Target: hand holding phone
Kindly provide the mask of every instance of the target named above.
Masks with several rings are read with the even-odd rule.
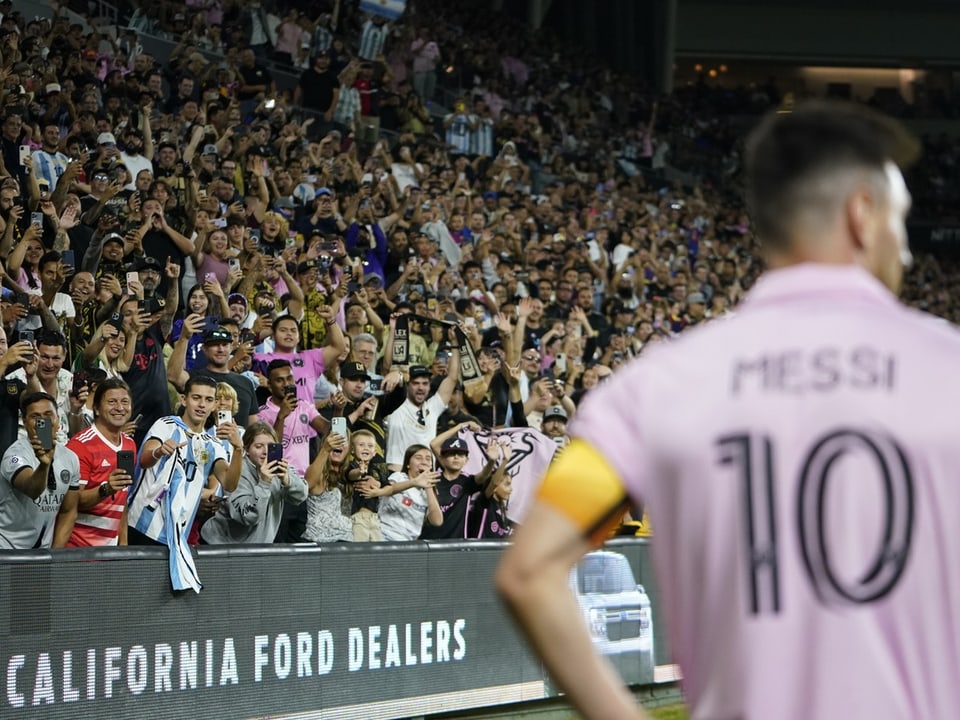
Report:
[[[346,418],[342,416],[334,416],[331,421],[331,432],[346,438],[347,436],[347,425]]]
[[[53,449],[53,441],[52,426],[49,420],[45,418],[38,418],[35,422],[35,429],[37,437],[43,451],[49,451]]]

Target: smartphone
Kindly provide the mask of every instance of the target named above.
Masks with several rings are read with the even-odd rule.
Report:
[[[221,425],[227,423],[233,423],[232,412],[228,410],[217,410],[217,425]]]
[[[64,264],[71,267],[75,267],[75,254],[74,250],[68,249],[61,252],[61,257]]]
[[[258,229],[250,229],[250,237],[254,242],[254,246],[259,246],[261,238],[261,231]]]
[[[288,236],[285,241],[285,248],[289,249],[296,246],[296,232],[291,232]]]
[[[237,258],[229,258],[228,265],[231,270],[237,269],[238,271],[240,268],[240,260]]]
[[[565,353],[558,353],[555,360],[555,366],[558,372],[563,374],[567,372],[567,359]]]
[[[43,226],[43,212],[31,212],[31,225],[38,226]]]
[[[219,229],[227,228],[227,222],[226,218],[216,218],[212,221],[214,226]]]
[[[266,110],[274,109],[276,105],[276,100],[274,99],[269,99],[265,101],[264,106]]]
[[[334,416],[331,420],[331,432],[347,438],[347,425],[346,418],[342,416]]]
[[[19,162],[21,166],[25,166],[27,164],[27,160],[31,155],[31,148],[27,145],[19,145]]]
[[[206,316],[204,320],[204,332],[208,332],[213,330],[219,327],[221,322],[221,316]]]
[[[427,299],[427,308],[429,312],[434,313],[437,311],[438,305],[437,299],[432,297]]]
[[[19,332],[19,342],[27,342],[33,345],[34,341],[34,330],[23,330]]]
[[[117,469],[122,470],[128,474],[132,479],[135,475],[134,460],[134,452],[127,450],[121,450],[116,453],[116,459]]]
[[[306,182],[310,184],[315,184],[317,181],[317,176],[313,174],[310,174],[306,175]]]
[[[242,344],[247,344],[254,345],[256,340],[256,336],[253,331],[247,329],[241,330],[240,340]]]
[[[198,199],[202,200],[206,200],[207,198],[207,192],[206,188],[199,188],[198,191]]]
[[[204,282],[216,282],[216,275],[213,273],[205,273],[204,278]]]
[[[51,450],[53,447],[52,427],[49,421],[45,418],[38,418],[35,424],[35,428],[37,436],[43,450]]]
[[[84,386],[87,386],[89,381],[86,373],[79,369],[73,376],[72,394],[76,396]]]
[[[269,443],[267,451],[267,459],[269,463],[280,461],[283,459],[283,447],[281,443]]]
[[[475,318],[471,317],[466,317],[463,322],[465,327],[471,328],[476,327],[476,322]]]
[[[297,389],[295,385],[289,385],[284,387],[284,395],[290,397],[288,396],[297,397]]]
[[[136,294],[135,290],[131,287],[131,283],[139,283],[139,272],[127,272],[126,277],[127,293],[130,295],[134,295]]]
[[[344,266],[342,274],[345,281],[349,281],[352,277],[353,269],[351,265],[348,264]]]
[[[29,294],[25,293],[17,293],[15,296],[14,303],[29,308]]]
[[[329,241],[325,240],[320,242],[319,247],[319,251],[326,253],[335,253],[339,251],[339,243],[335,240]]]

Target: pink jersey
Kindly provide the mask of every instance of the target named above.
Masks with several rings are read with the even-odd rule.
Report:
[[[731,319],[719,319],[649,351],[587,396],[569,428],[601,451],[624,481],[633,499],[646,504],[655,532],[653,547],[659,584],[693,719],[960,718],[960,450],[955,423],[960,401],[960,333],[945,322],[906,308],[868,273],[851,266],[803,265],[764,274]]]
[[[266,368],[270,361],[279,359],[286,360],[291,363],[291,368],[297,390],[298,399],[311,404],[314,402],[314,394],[316,383],[325,370],[324,353],[323,349],[311,349],[290,353],[275,352],[261,354],[256,352],[253,357],[256,368],[266,375]]]
[[[281,440],[284,450],[284,457],[301,477],[305,477],[307,469],[310,463],[309,454],[309,441],[318,435],[310,423],[319,415],[312,402],[298,401],[296,411],[292,413],[285,419],[283,436]],[[273,427],[279,413],[279,409],[272,397],[268,397],[267,401],[258,411],[259,419]]]

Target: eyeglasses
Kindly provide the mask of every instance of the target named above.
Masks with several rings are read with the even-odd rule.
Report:
[[[418,408],[417,413],[417,423],[421,426],[426,426],[424,415],[422,408]]]
[[[525,355],[524,354],[523,359],[529,361],[537,361],[541,358],[537,355]]]

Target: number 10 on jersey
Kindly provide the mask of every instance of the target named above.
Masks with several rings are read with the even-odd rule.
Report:
[[[802,456],[796,485],[778,484],[775,474],[776,456],[773,441],[766,435],[732,434],[716,440],[719,464],[734,469],[739,482],[744,518],[741,537],[747,560],[749,609],[752,614],[780,612],[783,602],[781,580],[782,544],[778,535],[777,493],[788,492],[795,494],[789,525],[795,523],[803,568],[819,600],[825,604],[862,604],[877,601],[892,591],[901,577],[909,556],[914,518],[914,491],[912,473],[905,453],[893,438],[872,430],[840,428],[820,436]],[[858,576],[852,579],[842,577],[831,554],[831,543],[842,542],[841,538],[829,537],[826,525],[831,483],[843,482],[843,474],[837,471],[837,462],[847,456],[857,456],[868,463],[879,479],[881,518],[877,544]]]

